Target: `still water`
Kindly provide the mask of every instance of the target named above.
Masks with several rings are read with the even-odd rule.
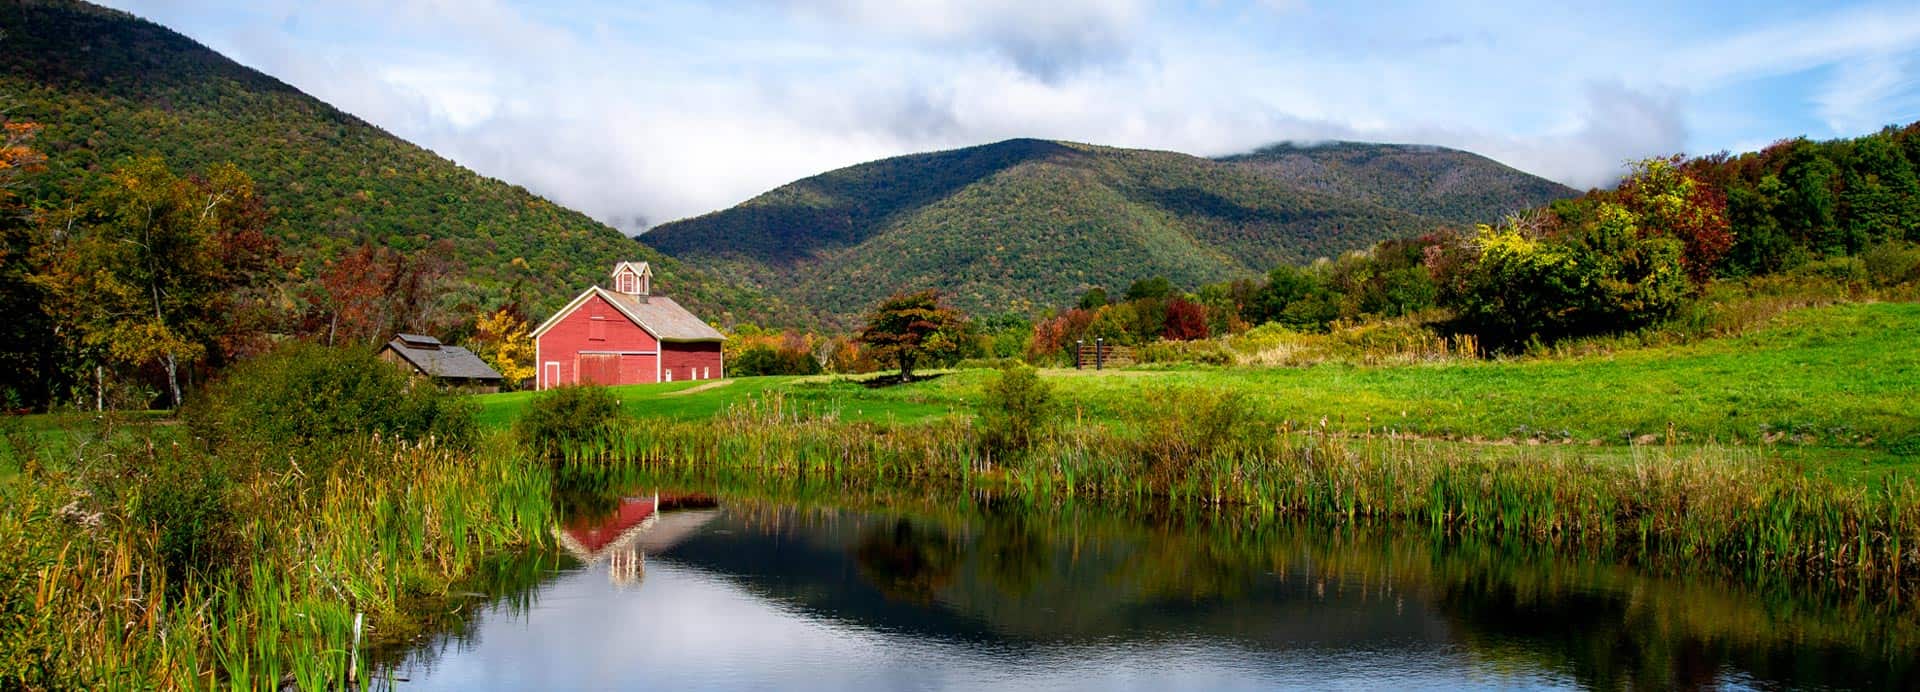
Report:
[[[955,507],[853,510],[734,497],[708,492],[637,490],[568,504],[568,519],[553,531],[565,554],[545,557],[517,584],[504,585],[453,632],[396,657],[393,688],[407,690],[783,689],[1011,689],[1024,690],[1196,689],[1833,688],[1910,689],[1920,685],[1915,614],[1879,593],[1813,597],[1788,586],[1762,588],[1702,577],[1655,576],[1624,566],[1416,535],[1270,526],[1266,523],[1128,518],[1091,512],[1013,510],[977,498]]]

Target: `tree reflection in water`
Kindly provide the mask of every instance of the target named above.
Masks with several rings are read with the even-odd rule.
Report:
[[[1895,596],[1814,590],[1795,584],[1758,585],[1697,573],[1658,574],[1616,561],[1433,534],[1414,528],[1326,528],[1253,517],[1112,513],[1064,504],[1034,508],[985,498],[869,501],[842,495],[807,500],[771,499],[737,490],[713,490],[727,501],[666,551],[648,550],[651,570],[671,570],[682,582],[732,585],[711,593],[753,601],[733,605],[775,619],[796,614],[850,628],[959,650],[1015,652],[1015,662],[1072,652],[1102,656],[1155,649],[1171,639],[1248,657],[1236,675],[1268,675],[1258,661],[1395,659],[1479,672],[1531,671],[1585,687],[1695,689],[1727,685],[1904,688],[1920,685],[1913,652],[1920,643],[1920,612]],[[587,488],[555,503],[606,518],[642,492],[597,493]],[[612,603],[577,603],[585,622]]]
[[[891,599],[929,605],[951,581],[960,562],[959,545],[944,531],[902,518],[893,522],[891,526],[877,525],[866,531],[852,551],[863,575],[883,594]]]

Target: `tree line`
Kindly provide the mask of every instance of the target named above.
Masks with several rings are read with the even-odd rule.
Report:
[[[1700,297],[1712,282],[1778,275],[1828,277],[1857,286],[1896,286],[1920,281],[1920,122],[1856,138],[1819,142],[1801,138],[1781,141],[1755,153],[1645,159],[1634,163],[1618,185],[1509,215],[1500,222],[1466,229],[1444,227],[1303,266],[1280,264],[1263,277],[1206,284],[1188,292],[1163,277],[1138,278],[1117,295],[1092,287],[1075,302],[1029,318],[1018,314],[942,321],[942,335],[918,356],[950,364],[962,359],[1022,357],[1031,362],[1067,363],[1077,343],[1098,340],[1124,345],[1205,339],[1268,324],[1303,332],[1322,332],[1365,321],[1406,319],[1440,333],[1471,335],[1480,346],[1498,353],[1568,338],[1622,332],[1658,323]],[[866,337],[901,331],[884,327],[903,299],[926,294],[904,294],[879,304],[854,342],[896,351],[898,346]]]
[[[8,316],[0,340],[0,404],[10,411],[64,404],[85,408],[179,406],[192,388],[223,367],[291,339],[371,347],[404,330],[465,339],[511,374],[527,319],[516,301],[481,307],[450,288],[466,270],[444,241],[408,254],[365,239],[336,256],[320,257],[292,252],[267,231],[275,218],[251,178],[234,165],[222,163],[182,176],[157,155],[125,159],[95,176],[48,176],[45,156],[32,146],[38,124],[6,120],[0,148],[0,312]],[[58,194],[29,194],[52,186]]]

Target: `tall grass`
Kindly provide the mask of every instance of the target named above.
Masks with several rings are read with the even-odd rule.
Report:
[[[366,613],[370,627],[366,647],[415,637],[453,585],[472,575],[486,555],[526,547],[539,540],[550,521],[547,470],[518,457],[515,445],[495,438],[480,453],[374,437],[330,448],[338,463],[290,463],[285,472],[257,474],[227,490],[237,518],[231,530],[246,559],[229,566],[170,577],[163,560],[160,535],[167,528],[140,521],[130,508],[140,497],[105,497],[80,471],[37,471],[23,482],[0,485],[8,511],[0,514],[0,609],[9,635],[0,645],[0,687],[103,688],[277,688],[289,682],[303,689],[341,688],[351,679],[369,681],[368,658],[361,656],[361,670],[349,671],[354,614]],[[113,450],[120,459],[94,461],[122,466],[185,453],[181,446],[147,440],[144,448]]]
[[[623,427],[602,443],[574,446],[563,453],[569,466],[620,465],[812,478],[859,488],[908,482],[951,488],[990,488],[1035,502],[1078,500],[1191,507],[1239,507],[1263,516],[1307,517],[1336,523],[1409,522],[1456,534],[1596,549],[1638,558],[1853,579],[1902,581],[1920,573],[1920,489],[1911,480],[1888,477],[1871,486],[1842,485],[1808,474],[1749,449],[1641,447],[1625,462],[1594,461],[1545,447],[1494,455],[1476,446],[1402,437],[1335,435],[1324,429],[1294,430],[1251,417],[1225,393],[1167,392],[1135,427],[1068,422],[1042,438],[1016,465],[988,465],[974,428],[956,420],[912,427],[848,422],[793,411],[777,396],[734,407],[710,424],[650,420]]]

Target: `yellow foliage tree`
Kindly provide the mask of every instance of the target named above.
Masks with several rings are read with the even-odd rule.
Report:
[[[534,342],[529,336],[529,324],[513,307],[504,307],[493,312],[480,314],[476,323],[475,352],[504,377],[507,386],[513,387],[536,374]]]

